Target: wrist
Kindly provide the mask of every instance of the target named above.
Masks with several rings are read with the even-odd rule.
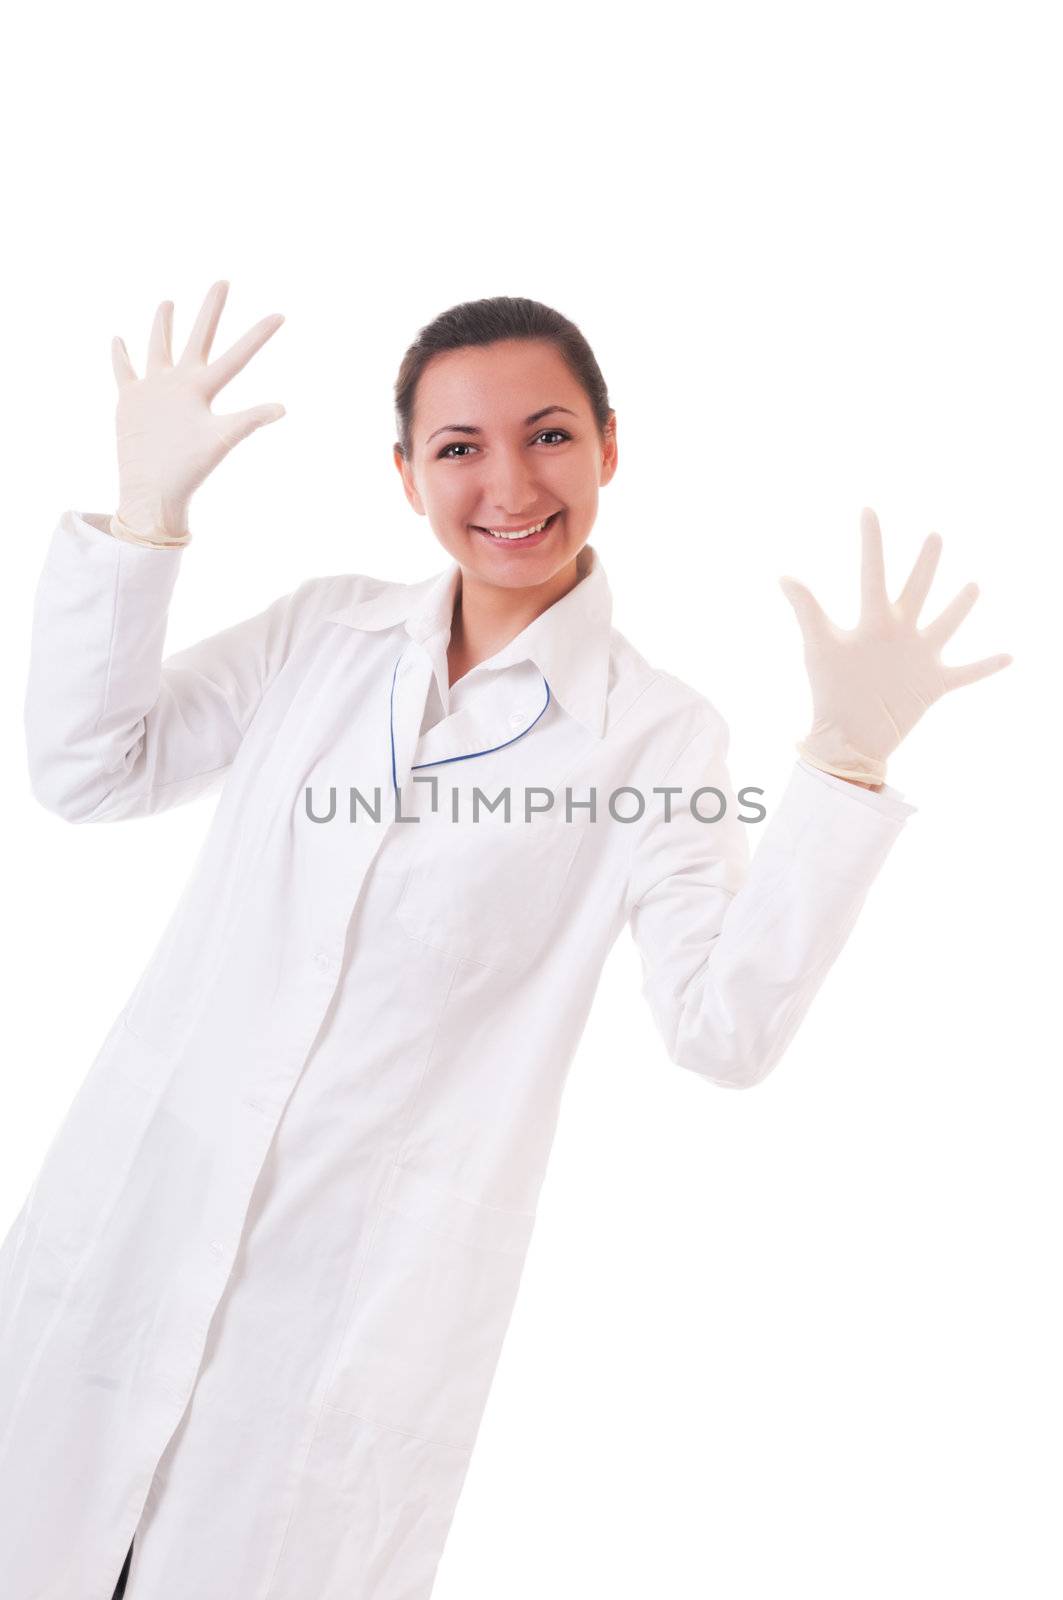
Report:
[[[863,789],[880,789],[885,781],[885,762],[880,758],[862,754],[844,741],[815,739],[811,736],[796,743],[797,754],[811,766],[819,766],[821,773],[831,773],[832,778],[844,778],[848,784],[857,784]]]
[[[844,781],[875,792],[880,792],[884,786],[881,782],[876,783],[849,777],[842,777],[842,781]]]
[[[872,789],[880,789],[886,778],[886,760],[880,757],[872,757],[857,749],[834,729],[821,727],[816,729],[795,745],[803,760],[823,771],[847,781]]]
[[[157,485],[148,483],[140,485],[121,481],[120,474],[118,502],[115,514],[122,526],[132,535],[145,540],[167,542],[188,537],[189,498],[185,495],[176,495]]]
[[[178,548],[190,543],[191,533],[187,528],[181,529],[174,520],[169,521],[146,518],[136,512],[120,506],[118,511],[110,518],[110,531],[114,537],[133,543],[158,548]]]

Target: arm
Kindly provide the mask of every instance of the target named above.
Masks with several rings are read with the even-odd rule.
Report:
[[[25,705],[25,725],[31,786],[38,801],[65,819],[77,822],[111,821],[151,814],[188,801],[216,786],[229,766],[268,685],[290,652],[299,602],[313,580],[248,619],[162,660],[169,603],[183,555],[179,549],[155,549],[111,536],[106,516],[85,517],[72,510],[65,512],[53,534],[36,593]]]
[[[727,811],[719,824],[698,823],[683,803],[672,820],[641,828],[634,841],[629,886],[630,923],[644,963],[644,991],[673,1060],[724,1086],[743,1087],[760,1082],[780,1059],[851,930],[871,884],[913,807],[884,783],[887,759],[929,706],[950,690],[1000,671],[1012,658],[1003,654],[960,666],[944,666],[939,655],[978,595],[971,583],[923,630],[916,625],[940,555],[941,539],[929,536],[896,603],[887,596],[880,529],[872,510],[862,515],[861,612],[855,630],[835,627],[804,585],[789,577],[779,580],[801,623],[814,703],[813,725],[775,815],[768,822],[751,864],[726,767],[727,727],[707,703],[709,725],[679,753],[664,781],[690,791],[711,784],[727,797]]]
[[[172,356],[172,301],[157,307],[143,376],[138,379],[123,340],[114,338],[111,353],[118,392],[116,418],[120,501],[114,518],[66,511],[53,535],[36,593],[25,716],[31,785],[41,803],[71,821],[98,821],[145,815],[188,800],[212,786],[229,765],[268,682],[287,652],[297,591],[258,615],[161,662],[168,608],[185,544],[189,501],[196,488],[241,439],[284,414],[283,406],[268,403],[230,414],[213,414],[210,402],[284,321],[277,315],[263,319],[213,362],[209,354],[229,287],[223,279],[209,290],[179,361]]]
[[[747,1088],[761,1082],[779,1061],[851,931],[868,890],[913,807],[889,787],[875,794],[797,762],[778,807],[763,824],[742,823],[726,764],[728,733],[723,719],[713,712],[711,723],[689,742],[660,782],[681,788],[669,821],[648,801],[646,818],[634,826],[628,896],[630,927],[642,960],[644,994],[672,1061],[722,1087]],[[705,785],[722,791],[728,806],[719,823],[700,822],[690,811],[689,796]],[[719,808],[713,795],[698,802],[705,816]],[[749,829],[762,833],[750,865]]]

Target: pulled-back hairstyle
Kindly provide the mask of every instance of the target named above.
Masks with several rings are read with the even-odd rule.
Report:
[[[504,339],[544,340],[552,343],[586,393],[601,435],[611,414],[606,384],[590,346],[576,325],[554,309],[528,298],[500,296],[461,303],[441,313],[420,331],[403,358],[395,388],[396,423],[399,436],[395,447],[408,463],[412,452],[412,422],[418,381],[433,355],[472,346],[485,346]]]

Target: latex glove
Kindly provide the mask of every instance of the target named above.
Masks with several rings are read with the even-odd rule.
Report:
[[[261,426],[286,414],[284,406],[272,402],[229,414],[213,415],[209,403],[285,320],[279,313],[262,319],[222,355],[208,364],[210,349],[230,285],[222,279],[209,289],[180,360],[174,366],[171,352],[173,301],[158,306],[151,331],[145,376],[138,380],[122,338],[112,339],[112,361],[119,392],[116,418],[119,471],[119,506],[110,528],[115,536],[158,546],[185,545],[191,537],[187,525],[188,504],[194,491],[236,443]]]
[[[1000,654],[958,667],[943,666],[939,653],[974,604],[980,590],[969,582],[932,623],[920,630],[916,623],[937,567],[943,540],[934,532],[927,537],[900,597],[891,604],[886,591],[881,534],[876,514],[866,507],[861,514],[862,552],[862,609],[857,627],[846,631],[831,622],[806,586],[788,576],[778,579],[802,629],[813,700],[813,726],[796,748],[806,761],[831,774],[873,785],[885,782],[886,760],[930,705],[947,692],[996,672],[1012,662],[1012,655]]]

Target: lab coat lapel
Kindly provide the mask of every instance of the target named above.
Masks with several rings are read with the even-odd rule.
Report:
[[[597,551],[588,544],[579,554],[580,582],[469,676],[478,680],[461,707],[421,735],[420,728],[434,668],[445,673],[445,654],[461,572],[457,563],[416,584],[383,584],[376,594],[332,613],[330,619],[357,630],[394,632],[395,664],[382,710],[388,761],[400,790],[420,766],[468,786],[490,771],[554,788],[588,732],[596,741],[604,735],[608,691],[612,597]],[[537,725],[563,713],[572,724],[569,738],[556,745],[551,770],[543,770],[542,743],[534,738]],[[475,764],[467,773],[457,765],[464,760]]]
[[[415,766],[427,766],[474,757],[497,750],[519,739],[534,738],[534,726],[547,705],[547,690],[542,675],[532,662],[525,661],[503,671],[484,671],[480,682],[461,708],[422,735],[416,747]]]
[[[395,787],[402,789],[407,783],[412,765],[418,758],[417,751],[425,705],[433,680],[432,663],[421,645],[414,641],[407,641],[389,679],[387,703],[381,707],[381,724],[382,736],[388,748],[388,771],[386,797],[390,798]]]

